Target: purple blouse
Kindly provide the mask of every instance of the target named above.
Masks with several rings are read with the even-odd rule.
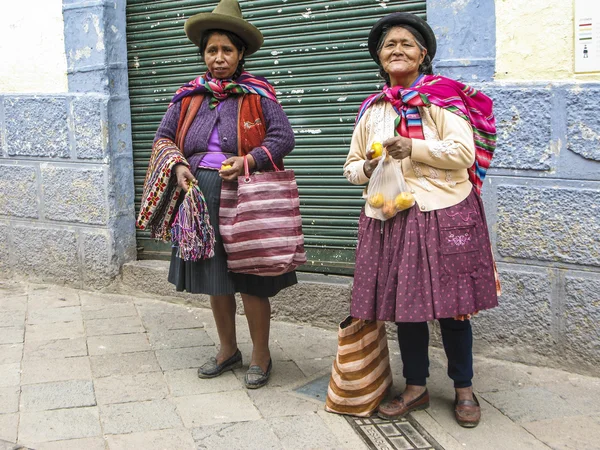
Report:
[[[190,169],[194,174],[198,167],[205,167],[215,169],[220,168],[221,162],[231,156],[237,156],[238,96],[231,96],[220,102],[217,108],[210,110],[207,95],[187,133],[182,151],[190,164]],[[293,148],[295,143],[294,134],[288,119],[280,105],[272,100],[265,98],[261,98],[261,104],[265,120],[266,134],[263,144],[270,152],[276,162],[281,161]],[[156,133],[155,141],[160,138],[166,138],[174,141],[182,102],[178,102],[168,109]],[[256,170],[264,170],[272,167],[267,155],[261,148],[257,147],[250,152],[256,162]]]

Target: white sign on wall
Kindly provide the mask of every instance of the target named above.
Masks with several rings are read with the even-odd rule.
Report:
[[[574,33],[575,50],[575,73],[600,72],[600,0],[575,0]]]

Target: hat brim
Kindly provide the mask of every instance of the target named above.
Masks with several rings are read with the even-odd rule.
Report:
[[[246,50],[245,55],[250,55],[259,50],[264,41],[262,33],[254,26],[245,20],[230,16],[216,13],[201,13],[190,17],[185,23],[184,29],[188,38],[196,45],[200,47],[203,34],[208,30],[214,29],[221,30],[225,30],[234,33],[242,39],[246,45]]]
[[[398,26],[407,25],[413,27],[422,35],[425,40],[427,49],[427,53],[433,61],[436,52],[437,46],[435,35],[430,26],[422,19],[415,14],[399,12],[390,14],[382,18],[374,24],[369,34],[368,41],[369,52],[374,61],[379,64],[379,59],[377,53],[377,46],[384,27],[389,26]]]

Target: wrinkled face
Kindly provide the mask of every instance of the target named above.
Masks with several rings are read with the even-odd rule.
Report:
[[[219,79],[231,78],[235,72],[239,63],[244,54],[238,50],[227,36],[219,33],[214,33],[209,37],[204,53],[204,60],[207,67],[212,76]]]
[[[419,67],[423,60],[426,54],[426,50],[421,50],[416,41],[412,33],[401,27],[394,27],[388,33],[378,54],[381,66],[389,74],[391,79],[409,79],[418,77],[419,73]]]

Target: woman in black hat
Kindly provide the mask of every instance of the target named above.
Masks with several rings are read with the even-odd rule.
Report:
[[[276,276],[260,276],[228,272],[227,257],[219,231],[219,207],[222,180],[234,181],[244,173],[244,156],[251,170],[272,170],[271,156],[278,167],[294,146],[294,135],[289,122],[276,98],[275,91],[267,80],[244,71],[245,57],[259,50],[264,40],[258,29],[243,19],[237,0],[222,0],[213,12],[194,15],[185,22],[187,37],[198,46],[208,71],[177,91],[157,131],[145,185],[143,201],[137,224],[139,228],[150,228],[154,237],[169,238],[173,210],[180,192],[174,190],[177,185],[185,192],[190,184],[197,184],[205,197],[208,214],[215,235],[214,248],[209,238],[205,245],[215,256],[197,261],[184,261],[176,244],[173,249],[168,279],[178,290],[209,295],[220,341],[219,352],[198,369],[199,378],[211,378],[242,365],[242,355],[237,345],[235,315],[236,310],[235,293],[241,294],[253,344],[250,366],[245,377],[245,386],[252,389],[264,386],[269,378],[272,366],[269,348],[270,310],[269,298],[285,288],[297,283],[295,271]]]
[[[431,63],[436,51],[435,35],[427,23],[416,15],[405,13],[393,13],[374,24],[369,36],[369,50],[386,82],[382,91],[367,98],[360,108],[344,173],[353,184],[366,184],[382,159],[389,158],[400,167],[409,190],[405,195],[414,199],[414,206],[404,209],[392,201],[390,208],[398,208],[381,221],[381,202],[367,202],[360,216],[351,315],[360,319],[392,321],[396,323],[406,385],[403,394],[379,406],[378,416],[388,419],[403,416],[412,411],[429,407],[429,397],[425,382],[428,376],[428,321],[439,320],[448,363],[448,373],[456,389],[455,413],[458,424],[467,427],[475,427],[480,419],[480,407],[472,388],[472,335],[470,317],[479,311],[497,306],[497,289],[495,270],[480,192],[484,176],[495,147],[495,126],[490,98],[449,78],[432,75]],[[363,197],[367,199],[374,194],[367,185]],[[384,149],[383,157],[376,154],[381,145]]]

